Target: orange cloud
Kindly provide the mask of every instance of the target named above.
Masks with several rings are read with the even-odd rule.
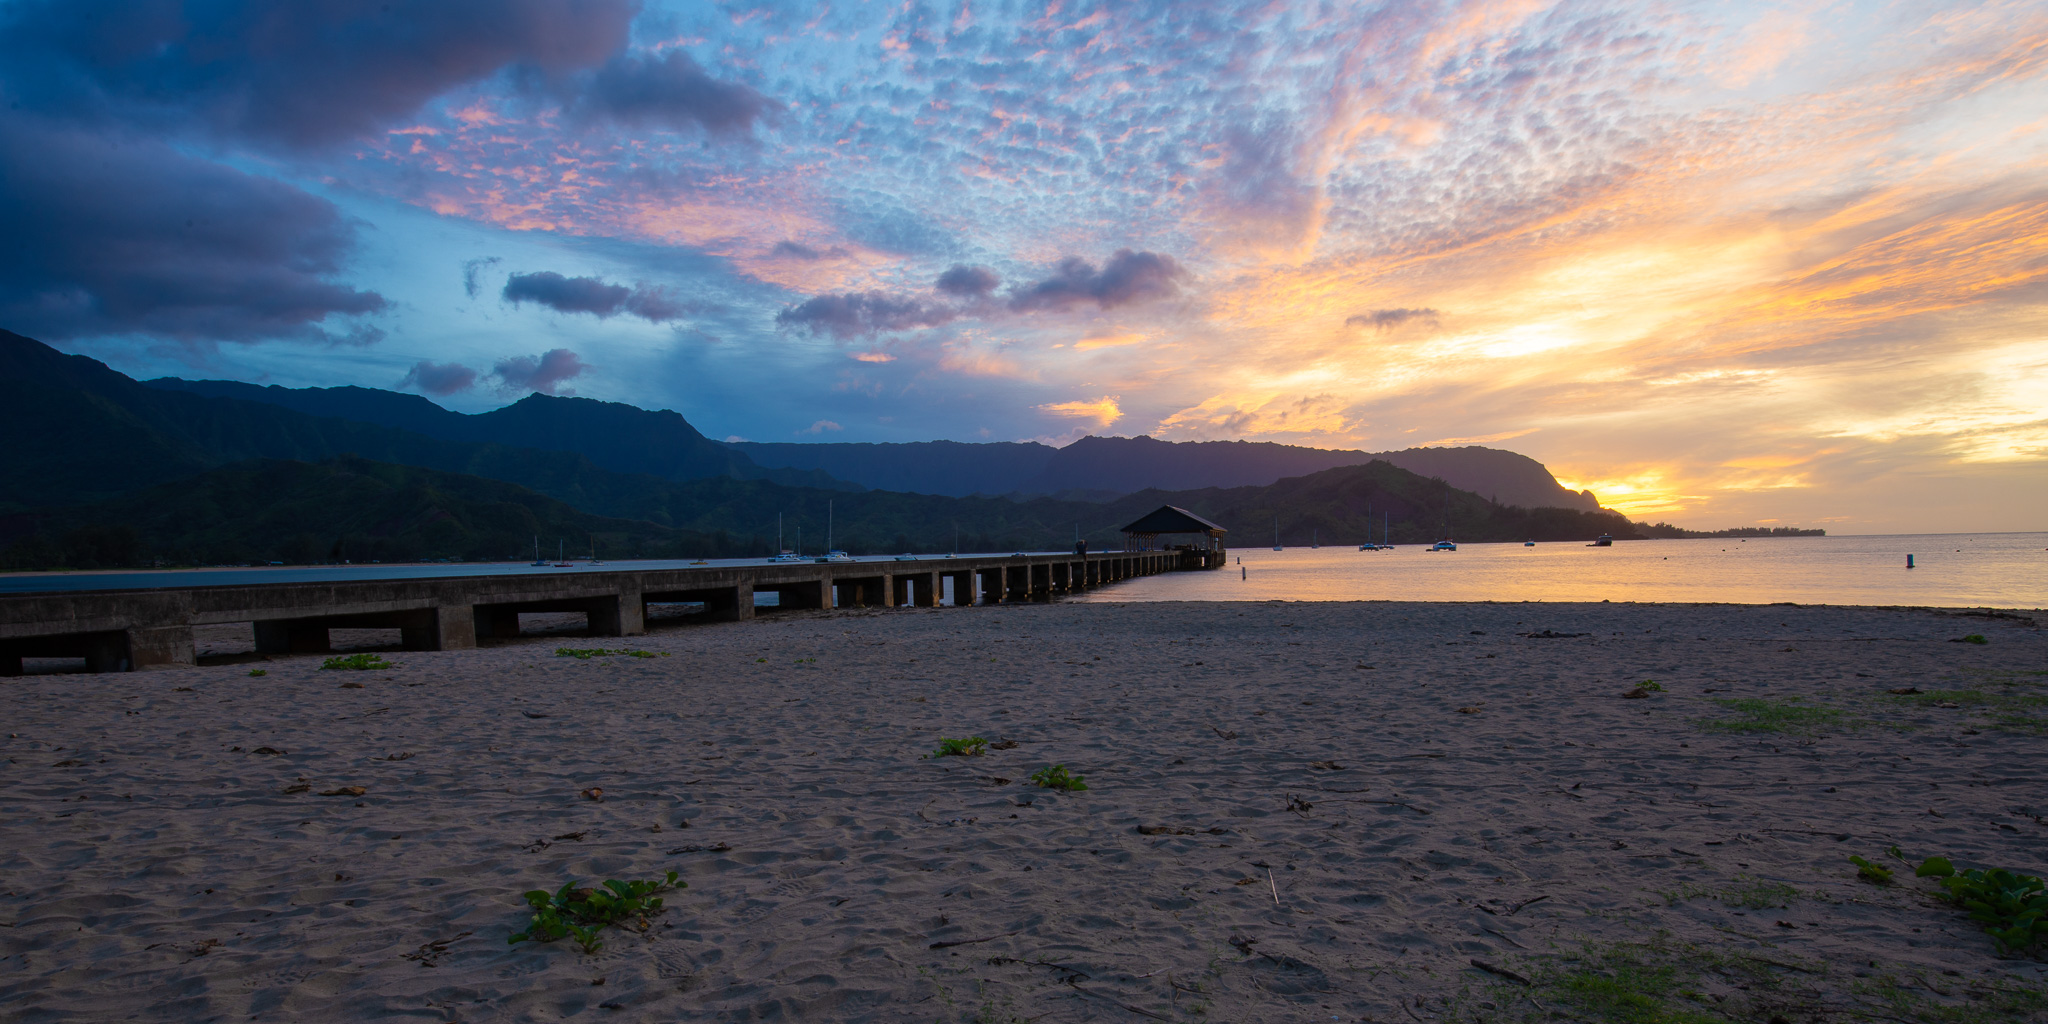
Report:
[[[1098,427],[1108,427],[1123,416],[1116,396],[1105,396],[1091,401],[1085,400],[1036,405],[1039,411],[1061,416],[1094,420]]]

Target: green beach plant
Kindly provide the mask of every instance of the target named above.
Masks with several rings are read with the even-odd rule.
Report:
[[[1082,776],[1070,774],[1063,764],[1050,766],[1039,770],[1030,777],[1030,781],[1040,787],[1068,792],[1084,791],[1089,788],[1085,783]]]
[[[677,871],[668,871],[663,879],[643,881],[606,880],[601,886],[580,889],[572,879],[552,894],[544,890],[531,890],[522,895],[534,912],[527,930],[509,936],[508,945],[526,941],[550,942],[572,937],[586,954],[596,954],[604,945],[597,935],[604,927],[638,920],[644,928],[646,918],[663,910],[664,898],[652,894],[666,889],[687,887],[687,883],[679,882]]]
[[[988,748],[988,740],[978,736],[972,736],[962,739],[940,738],[938,747],[925,757],[932,759],[950,756],[979,756],[985,753]]]
[[[560,657],[568,657],[584,660],[599,657],[621,656],[639,658],[652,658],[669,656],[667,651],[659,653],[633,649],[611,649],[595,648],[589,649],[557,648],[554,653]]]
[[[1857,866],[1857,873],[1859,878],[1872,884],[1882,886],[1891,884],[1893,869],[1852,854],[1848,859]]]
[[[388,662],[379,655],[368,653],[359,653],[350,655],[330,657],[324,660],[321,667],[324,670],[381,670],[395,667],[394,663]]]
[[[1970,634],[1959,638],[1957,642],[1970,643],[1968,644],[1983,645],[1988,644],[1988,640],[1984,635],[1978,634]]]
[[[1686,883],[1673,890],[1660,892],[1667,904],[1674,906],[1686,900],[1701,897],[1711,897],[1727,905],[1752,910],[1758,910],[1787,906],[1790,901],[1803,895],[1801,890],[1786,884],[1762,880],[1748,874],[1736,874],[1730,884]]]
[[[1701,721],[1700,727],[1709,731],[1744,733],[1780,733],[1811,736],[1830,728],[1846,727],[1853,724],[1841,709],[1804,705],[1800,698],[1794,697],[1778,701],[1754,698],[1742,699],[1717,699],[1712,702],[1737,714],[1735,718]]]
[[[1779,951],[1683,943],[1660,931],[1644,942],[1591,943],[1576,949],[1559,948],[1484,962],[1474,959],[1463,991],[1449,1001],[1444,1019],[1471,1024],[1553,1024],[1560,1020],[1598,1024],[1760,1024],[1771,1021],[1885,1021],[1900,1024],[1991,1024],[2034,1019],[2048,1006],[2048,987],[2019,980],[1987,980],[1942,992],[1928,986],[1923,965],[1895,965],[1865,958],[1840,966]]]
[[[2024,875],[2001,868],[1956,870],[1949,858],[1929,857],[1915,871],[1915,876],[1938,878],[1949,899],[1962,908],[2007,952],[2018,952],[2048,938],[2048,892],[2041,877]]]
[[[267,670],[258,668],[260,669],[252,669],[246,674],[251,677],[263,677],[267,675]]]

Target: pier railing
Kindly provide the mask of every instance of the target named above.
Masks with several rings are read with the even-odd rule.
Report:
[[[773,563],[639,569],[622,566],[515,575],[444,576],[428,578],[186,586],[114,590],[74,590],[0,595],[0,675],[20,675],[23,658],[83,658],[92,672],[195,664],[194,626],[251,622],[259,653],[308,653],[329,650],[328,630],[339,628],[396,628],[406,650],[472,649],[480,639],[518,635],[521,612],[582,612],[595,636],[630,636],[645,633],[650,603],[702,603],[711,620],[741,620],[790,610],[853,607],[940,607],[951,580],[952,607],[1043,601],[1137,576],[1213,567],[1183,551],[1034,554],[813,563]],[[775,604],[757,606],[756,594],[775,593]]]

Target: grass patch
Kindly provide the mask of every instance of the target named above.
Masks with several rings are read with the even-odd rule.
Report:
[[[1747,875],[1737,875],[1732,882],[1725,884],[1687,883],[1674,890],[1659,892],[1672,907],[1689,899],[1706,897],[1715,899],[1729,906],[1753,910],[1783,907],[1803,895],[1801,890],[1785,884],[1766,881]]]
[[[1903,707],[1938,709],[1945,704],[1953,704],[1981,715],[1995,728],[2034,735],[2048,735],[2048,694],[2039,692],[2030,672],[1987,674],[1987,684],[1964,689],[1937,690],[1907,695],[1888,695],[1887,699]]]
[[[324,660],[321,666],[322,670],[381,670],[395,667],[394,663],[388,662],[379,655],[368,653],[358,653],[353,655],[330,657]]]
[[[527,930],[509,936],[509,945],[525,941],[551,942],[568,936],[574,939],[586,954],[596,954],[604,945],[597,935],[606,926],[635,923],[644,931],[649,917],[663,910],[664,899],[652,894],[666,889],[687,887],[687,883],[678,882],[678,873],[670,870],[662,880],[632,881],[607,880],[600,886],[579,889],[573,879],[552,894],[542,889],[523,893],[534,914]]]
[[[1044,788],[1070,792],[1084,791],[1089,788],[1085,783],[1082,776],[1070,774],[1064,765],[1053,765],[1039,770],[1029,778],[1032,783]]]
[[[951,756],[979,756],[985,753],[988,748],[988,741],[978,735],[962,739],[940,738],[938,747],[925,757],[934,758]]]
[[[620,656],[639,658],[652,658],[669,656],[667,652],[658,653],[634,649],[615,649],[594,648],[588,649],[558,648],[554,651],[557,656],[575,658],[579,660],[588,660],[592,658]]]
[[[1863,961],[1837,969],[1824,962],[1795,958],[1781,952],[1760,955],[1702,947],[1660,935],[1646,942],[1592,943],[1574,952],[1522,956],[1500,966],[1528,983],[1497,977],[1467,987],[1451,1002],[1449,1019],[1485,1024],[1532,1024],[1562,1020],[1609,1024],[1726,1024],[1730,1022],[1890,1020],[1918,1024],[1981,1024],[2020,1020],[2048,1008],[2048,988],[1982,979],[1932,979],[1904,968],[1865,968]]]
[[[1811,736],[1830,730],[1852,727],[1855,723],[1843,710],[1804,704],[1803,698],[1793,697],[1780,700],[1756,698],[1714,699],[1713,703],[1735,714],[1730,718],[1702,720],[1700,727],[1709,731],[1740,733],[1770,733]]]

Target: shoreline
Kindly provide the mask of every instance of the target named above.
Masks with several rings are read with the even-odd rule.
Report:
[[[806,613],[613,638],[525,637],[468,652],[387,652],[390,670],[323,672],[318,656],[163,671],[0,681],[10,724],[0,842],[0,1008],[9,1016],[344,1020],[391,1012],[444,1020],[550,1020],[611,1004],[663,1019],[1044,1019],[1297,1020],[1518,1019],[1554,1002],[1574,962],[1609,970],[1630,959],[1684,973],[1706,1012],[1853,1004],[1889,978],[1906,1007],[1974,1007],[2025,1020],[2048,1014],[2048,975],[2038,960],[2009,959],[1925,882],[1859,883],[1847,855],[1930,857],[2044,873],[2048,638],[2025,618],[1937,609],[1795,605],[1501,602],[1104,602]],[[612,928],[594,958],[567,943],[507,945],[527,918],[517,893],[577,878],[656,878],[672,869],[687,882],[645,933]],[[923,759],[941,736],[1015,741],[980,757]],[[1056,762],[1087,778],[1086,793],[1033,789],[1027,775]],[[654,657],[557,658],[555,647],[648,650]],[[1621,695],[1646,678],[1663,688],[1640,700]]]

